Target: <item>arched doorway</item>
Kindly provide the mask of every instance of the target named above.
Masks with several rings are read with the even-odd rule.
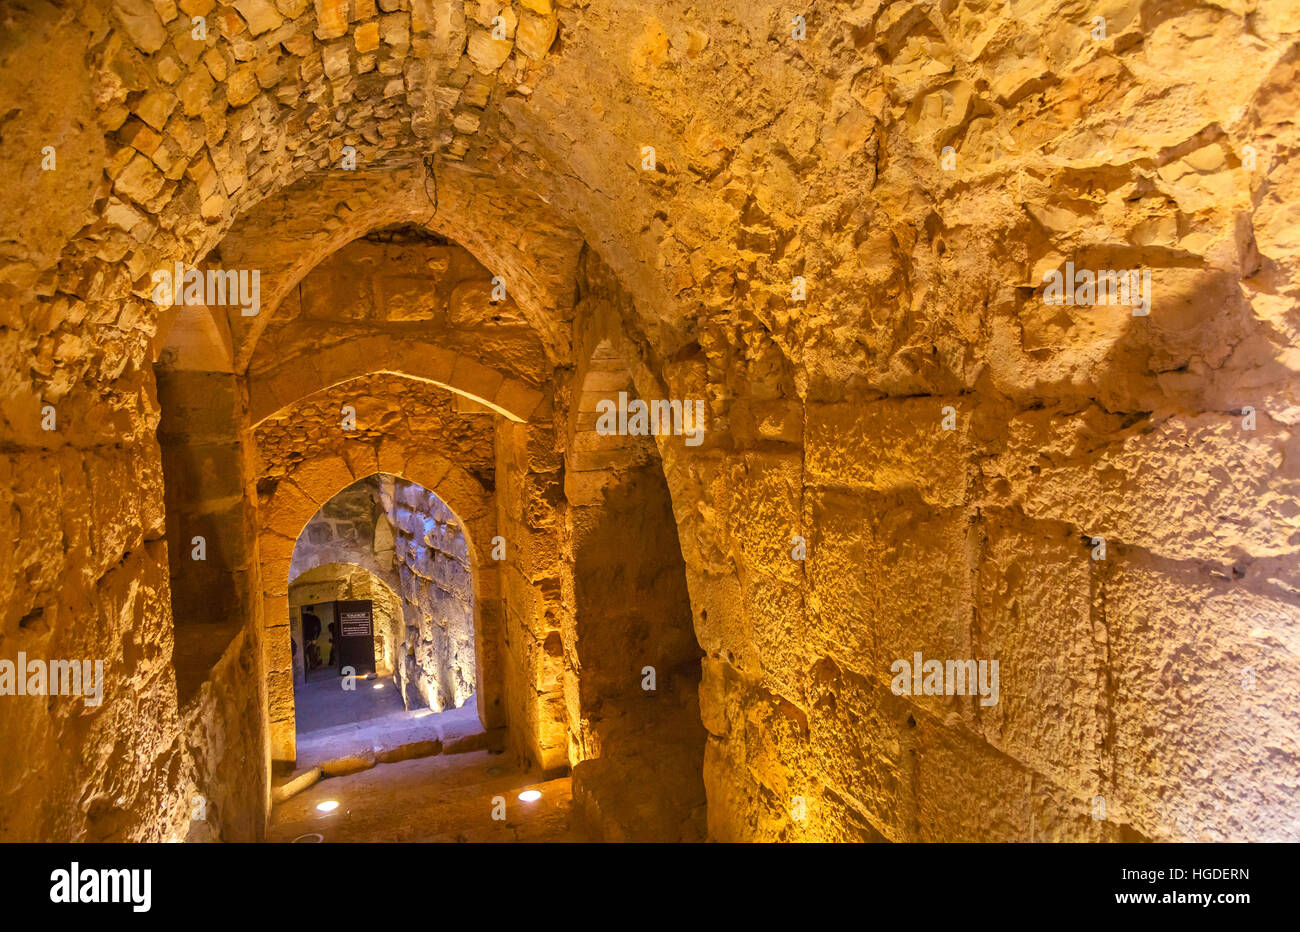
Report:
[[[639,402],[626,364],[608,341],[598,345],[577,382],[573,431],[566,463],[567,541],[572,568],[573,640],[570,659],[577,709],[571,708],[573,790],[577,810],[594,836],[609,841],[701,841],[706,833],[706,801],[702,773],[706,733],[701,723],[698,693],[703,653],[695,637],[689,594],[671,498],[654,435],[610,427]]]

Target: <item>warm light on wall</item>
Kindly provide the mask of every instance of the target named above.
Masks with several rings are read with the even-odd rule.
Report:
[[[540,791],[534,790],[527,790],[522,792],[518,796],[518,800],[525,802],[532,802],[541,798],[541,794]]]

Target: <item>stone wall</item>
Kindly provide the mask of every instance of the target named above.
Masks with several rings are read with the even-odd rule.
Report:
[[[414,483],[384,475],[379,482],[385,516],[393,531],[396,564],[405,621],[402,637],[394,653],[395,674],[407,708],[430,708],[437,712],[462,706],[477,690],[474,590],[468,545],[458,519],[435,494]]]
[[[173,658],[179,699],[183,704],[198,688],[252,612],[254,586],[253,511],[245,497],[245,452],[240,436],[244,401],[235,377],[228,373],[176,370],[160,367],[157,373],[161,417],[158,433],[162,456],[172,607],[176,636]]]
[[[600,406],[637,400],[638,394],[622,352],[628,347],[599,333],[620,295],[605,290],[601,281],[589,279],[577,321],[584,326],[577,349],[586,357],[571,380],[565,438],[564,597],[571,611],[563,632],[574,799],[592,837],[610,841],[695,841],[704,839],[706,798],[701,769],[706,735],[700,720],[699,697],[702,652],[697,644],[675,518],[655,438],[597,431]],[[623,789],[633,783],[640,788],[632,795]]]
[[[289,570],[291,580],[316,566],[335,562],[355,564],[389,582],[395,581],[393,532],[380,502],[378,477],[368,477],[353,484],[329,499],[317,512],[303,529],[297,540]]]
[[[744,432],[712,411],[705,445],[693,451],[673,437],[660,442],[677,513],[704,665],[700,713],[710,734],[705,761],[710,836],[721,839],[1036,839],[1230,838],[1247,822],[1271,838],[1289,837],[1281,801],[1288,776],[1250,762],[1261,747],[1242,730],[1262,716],[1281,732],[1296,679],[1258,637],[1294,616],[1275,536],[1265,543],[1258,530],[1281,527],[1269,491],[1290,480],[1257,478],[1282,461],[1264,451],[1289,436],[1262,422],[1248,431],[1240,414],[1202,417],[1107,414],[1096,406],[1018,409],[990,393],[972,392],[805,405],[795,443],[783,440],[788,422],[754,419],[755,435],[738,451]],[[893,664],[919,652],[927,659],[999,659],[1000,698],[987,706],[976,696],[905,696],[893,692]],[[632,365],[642,397],[710,397],[688,358],[669,389]],[[1224,510],[1201,532],[1187,522],[1193,506],[1168,484],[1213,489]],[[1153,755],[1185,775],[1177,799],[1161,794],[1145,769]],[[1220,796],[1224,783],[1195,779],[1192,749],[1221,773],[1241,773],[1229,805]],[[584,293],[618,304],[600,270],[589,267]],[[1215,457],[1237,465],[1227,484],[1210,479]],[[616,333],[604,333],[634,361],[637,353]],[[978,804],[991,817],[973,821],[964,814]],[[1182,673],[1169,667],[1176,655],[1188,658]]]
[[[497,432],[498,526],[506,547],[499,574],[506,632],[503,671],[503,687],[511,715],[508,736],[516,758],[537,766],[544,772],[561,772],[569,763],[569,726],[565,701],[563,629],[571,624],[571,611],[563,597],[564,568],[561,551],[563,512],[563,461],[556,449],[556,432],[544,425],[499,423]]]

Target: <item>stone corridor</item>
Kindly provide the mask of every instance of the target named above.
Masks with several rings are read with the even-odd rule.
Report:
[[[1300,9],[1294,0],[805,0],[12,0],[0,11],[0,368],[0,643],[0,841],[606,841],[721,842],[1300,841]]]

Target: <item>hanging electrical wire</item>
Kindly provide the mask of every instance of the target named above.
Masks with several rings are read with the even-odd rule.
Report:
[[[426,176],[424,182],[424,187],[426,195],[430,202],[436,215],[438,207],[437,183],[436,176],[434,172],[434,157],[431,153],[424,156],[423,162],[426,169]],[[429,184],[431,180],[433,183],[433,192],[430,196],[429,189]]]

